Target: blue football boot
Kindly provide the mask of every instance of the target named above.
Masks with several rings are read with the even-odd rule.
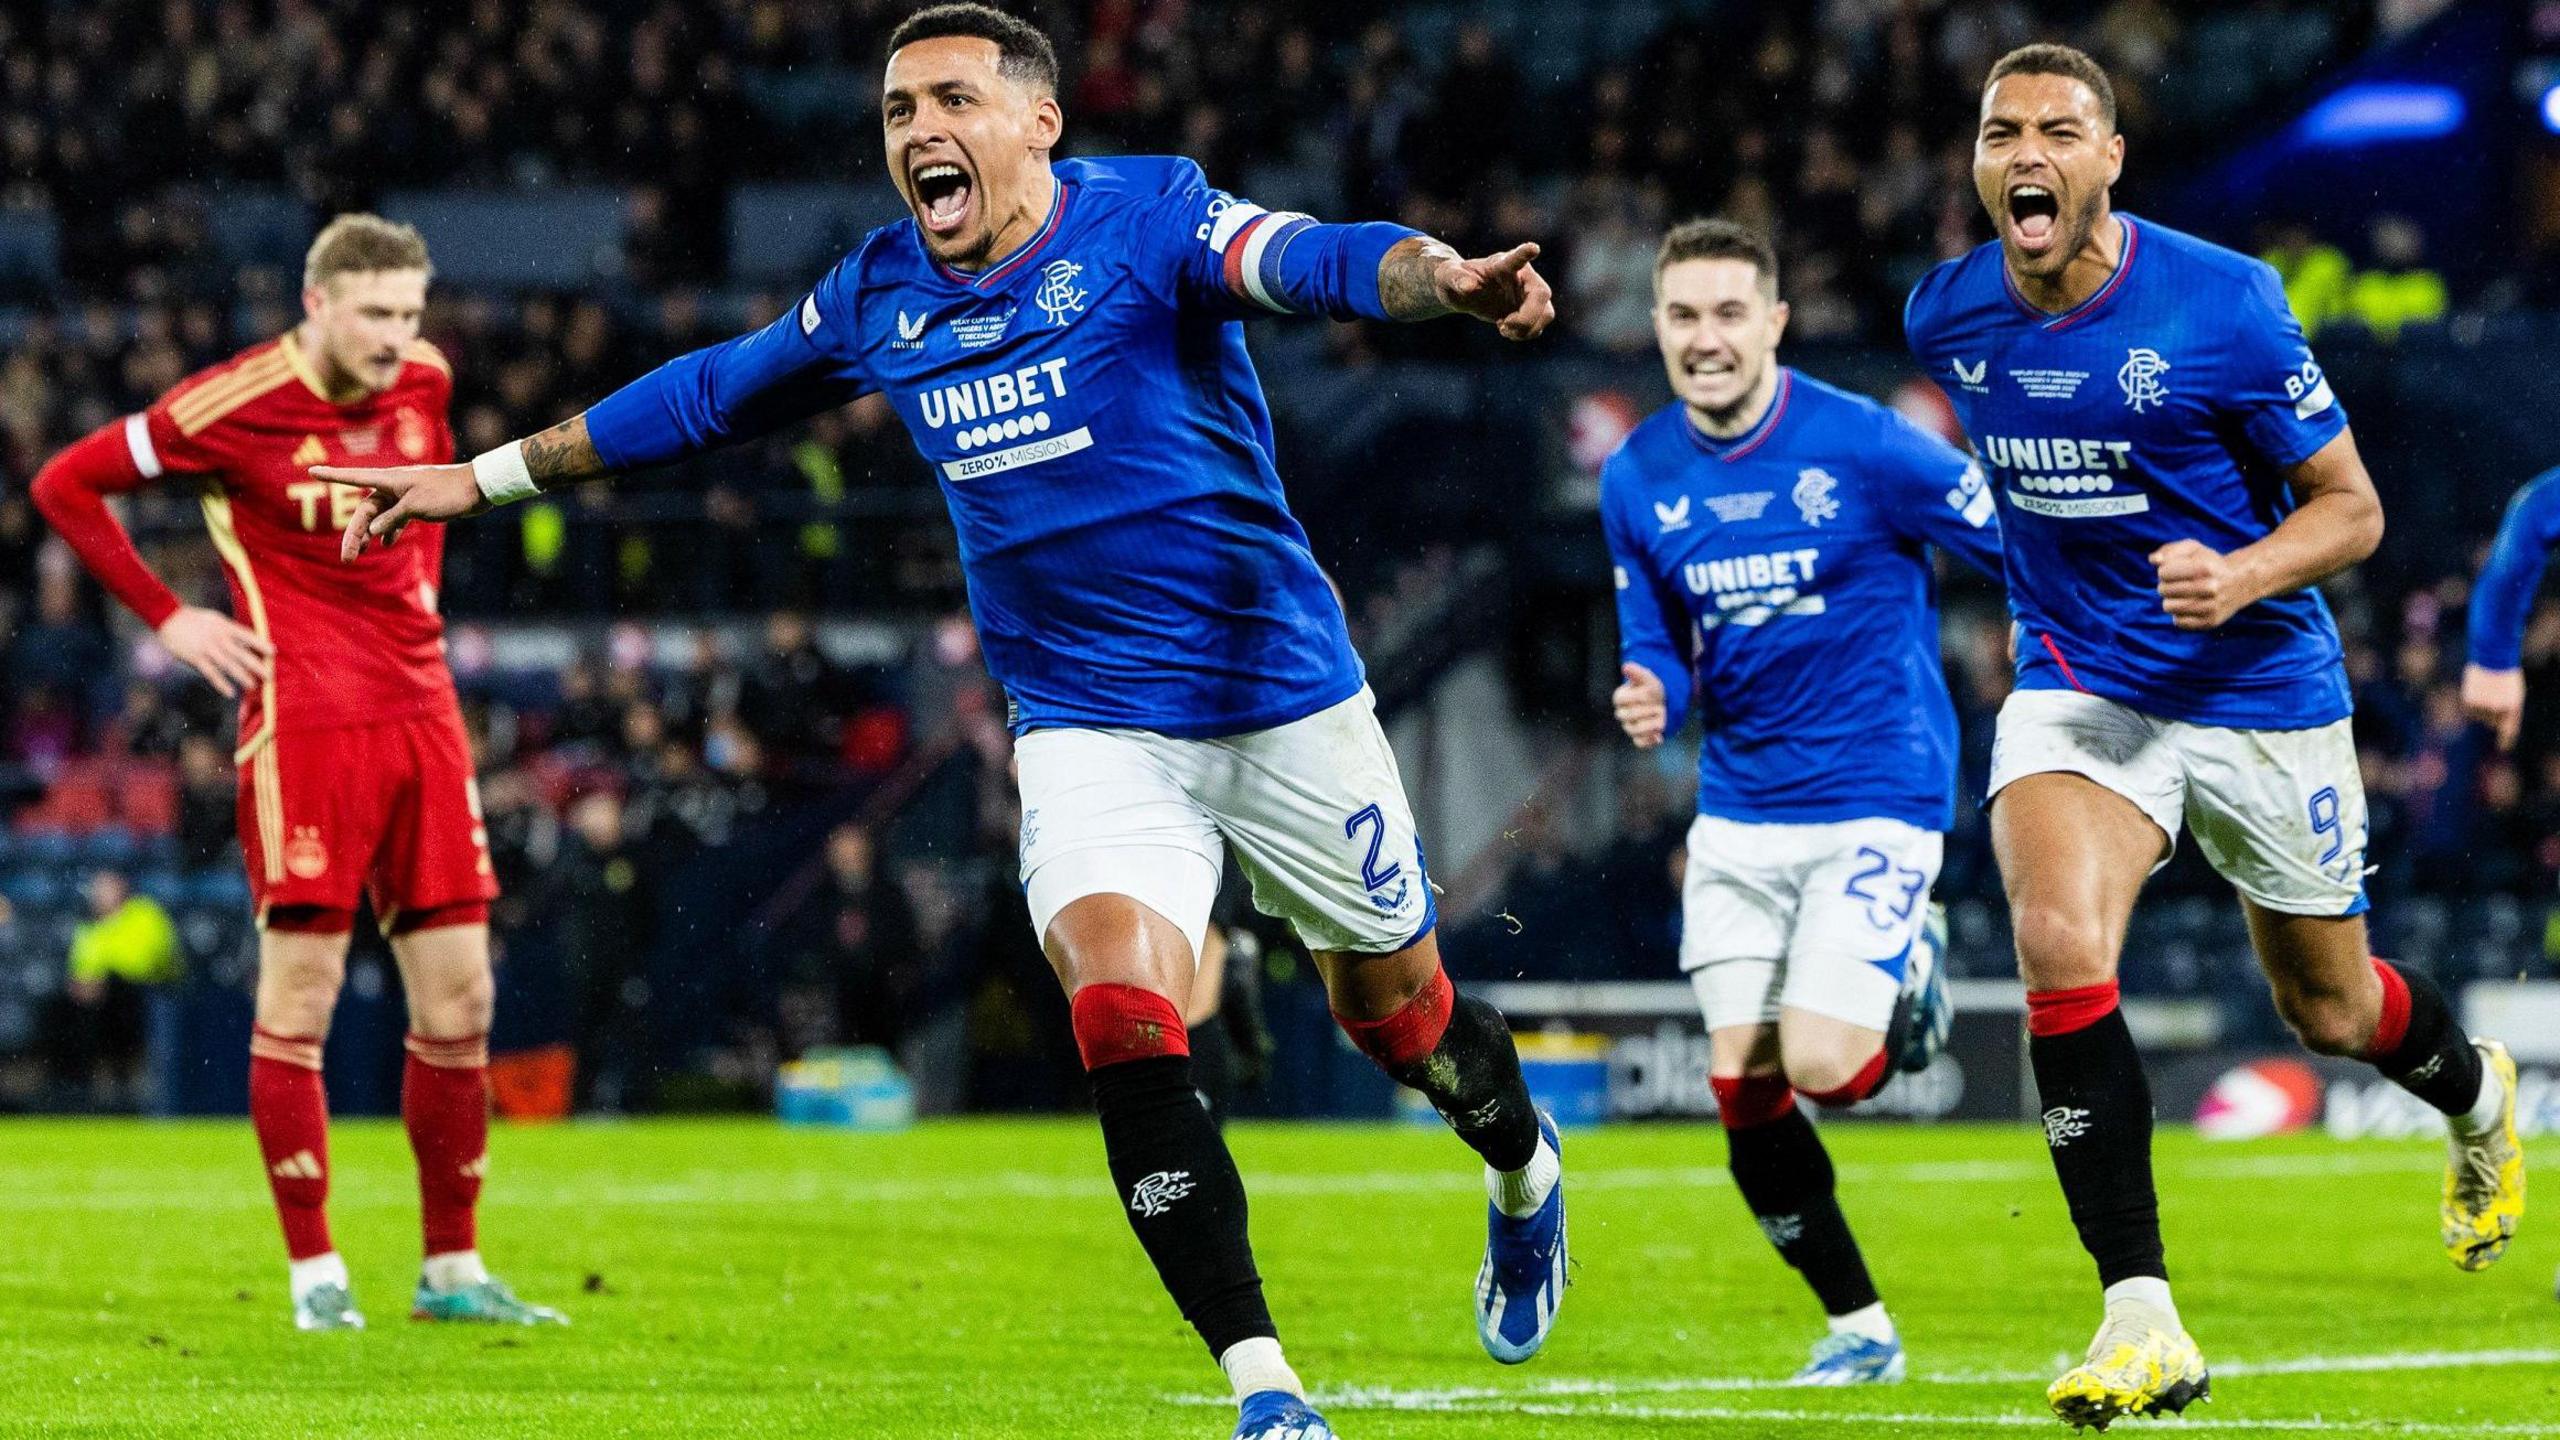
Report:
[[[1881,1342],[1859,1334],[1829,1334],[1814,1346],[1808,1363],[1790,1380],[1793,1385],[1829,1387],[1900,1382],[1907,1376],[1907,1361],[1899,1338]]]
[[[1515,1220],[1488,1203],[1488,1243],[1477,1282],[1476,1318],[1480,1339],[1488,1354],[1502,1364],[1520,1364],[1538,1353],[1550,1330],[1569,1279],[1561,1175],[1537,1213]],[[1550,1116],[1539,1114],[1539,1133],[1561,1159],[1561,1138]]]
[[[1254,1393],[1242,1402],[1233,1440],[1337,1440],[1336,1433],[1324,1418],[1305,1400],[1286,1391],[1271,1390]]]

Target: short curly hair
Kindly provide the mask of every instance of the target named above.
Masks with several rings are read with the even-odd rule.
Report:
[[[2105,128],[2112,133],[2117,123],[2116,96],[2104,68],[2092,57],[2077,48],[2055,43],[2037,43],[2011,50],[1994,64],[1984,82],[1985,90],[2010,75],[2053,75],[2080,81],[2095,96]]]
[[[997,72],[1009,80],[1054,96],[1059,82],[1059,64],[1052,43],[1035,25],[989,5],[976,3],[944,3],[918,10],[898,25],[889,38],[887,50],[892,54],[910,44],[937,38],[958,37],[986,39],[998,46]]]

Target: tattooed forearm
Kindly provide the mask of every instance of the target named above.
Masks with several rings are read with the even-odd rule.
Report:
[[[1442,264],[1461,257],[1446,243],[1426,237],[1412,237],[1394,244],[1381,260],[1378,273],[1380,297],[1384,310],[1399,321],[1421,321],[1455,313],[1442,299],[1434,277]]]
[[[531,478],[543,489],[603,476],[607,471],[591,440],[583,413],[524,440],[521,454]]]

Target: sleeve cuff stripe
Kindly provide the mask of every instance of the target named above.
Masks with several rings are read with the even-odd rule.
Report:
[[[1241,249],[1241,273],[1246,294],[1254,301],[1277,313],[1294,313],[1287,302],[1278,264],[1287,238],[1314,222],[1307,216],[1275,212],[1240,237],[1241,244],[1230,251],[1231,256]]]
[[[124,433],[130,455],[137,470],[144,480],[158,479],[165,471],[150,438],[147,415],[138,412],[128,416],[125,422]]]
[[[1213,222],[1209,237],[1210,248],[1222,256],[1227,253],[1238,232],[1251,222],[1269,213],[1261,207],[1248,202],[1238,201],[1228,206]]]

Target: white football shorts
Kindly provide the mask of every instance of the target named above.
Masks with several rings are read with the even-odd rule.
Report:
[[[2172,848],[2184,824],[2213,868],[2250,900],[2273,912],[2322,916],[2354,915],[2367,909],[2363,885],[2368,816],[2350,719],[2302,730],[2257,730],[2207,726],[2158,718],[2117,701],[2077,691],[2025,690],[2012,693],[1999,714],[1989,784],[1991,797],[2022,776],[2055,772],[2076,773],[2130,800],[2160,828]]]
[[[1691,980],[1708,1030],[1775,1023],[1786,1006],[1883,1032],[1900,993],[1908,954],[1926,925],[1929,897],[1943,854],[1943,835],[1886,817],[1806,824],[1744,822],[1701,815],[1688,833],[1680,964]]]
[[[1037,934],[1071,901],[1097,893],[1129,894],[1173,923],[1200,953],[1229,845],[1252,884],[1255,907],[1290,924],[1310,950],[1374,953],[1398,950],[1417,942],[1436,920],[1436,905],[1395,761],[1366,688],[1337,705],[1273,729],[1214,739],[1177,738],[1133,729],[1066,728],[1035,730],[1016,744],[1024,816],[1019,867]]]

